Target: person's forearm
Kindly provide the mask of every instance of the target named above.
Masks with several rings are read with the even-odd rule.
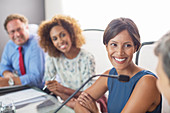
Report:
[[[0,77],[0,87],[9,86],[8,82],[9,80],[9,78],[4,78]],[[14,85],[21,85],[21,82],[19,77],[12,77],[13,81],[14,81]]]
[[[19,77],[15,77],[11,78],[14,80],[14,85],[22,85],[21,81]]]
[[[64,87],[63,93],[67,95],[71,96],[76,90],[71,89],[66,87]],[[80,91],[73,97],[77,98],[78,98],[78,97],[81,93],[81,91]]]
[[[56,94],[55,95],[59,96],[64,100],[65,100],[71,96],[71,95],[76,91],[69,88],[64,88],[63,92],[56,91],[52,93]],[[80,94],[82,92],[78,92],[74,97],[75,98],[77,98]]]
[[[75,113],[90,113],[90,111],[84,107],[82,106],[77,102],[76,103],[74,109]]]
[[[68,97],[69,99],[69,95],[67,95],[63,93],[56,92],[54,93],[57,97],[58,96],[63,100],[65,101]]]

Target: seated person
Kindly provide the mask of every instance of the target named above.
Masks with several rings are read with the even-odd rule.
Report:
[[[158,57],[158,61],[157,68],[156,67],[157,74],[159,79],[157,79],[157,86],[159,90],[162,94],[165,99],[162,104],[163,104],[163,109],[162,107],[163,113],[170,113],[170,32],[167,33],[159,40],[155,49],[155,53]]]
[[[44,74],[45,62],[44,53],[43,51],[38,44],[37,35],[30,34],[29,31],[28,25],[28,21],[26,17],[20,14],[10,14],[6,19],[4,23],[4,27],[8,34],[10,38],[10,39],[6,45],[3,52],[0,65],[0,75],[3,77],[0,77],[0,87],[12,85],[26,85],[35,86],[41,88],[43,87],[42,81]]]
[[[112,78],[103,77],[99,77],[96,82],[82,93],[78,98],[74,109],[76,113],[97,113],[99,112],[94,101],[101,97],[108,89],[109,91],[107,108],[109,113],[161,113],[161,95],[156,87],[156,83],[157,77],[151,72],[135,65],[132,60],[134,54],[139,48],[141,44],[140,41],[140,37],[138,29],[135,23],[131,19],[127,18],[117,18],[110,22],[105,30],[103,38],[103,42],[106,47],[108,54],[109,59],[113,66],[113,68],[106,71],[104,74],[115,75],[127,75],[131,78],[129,82],[122,82]]]
[[[90,77],[95,74],[95,60],[93,55],[87,51],[81,48],[82,45],[85,44],[85,40],[82,34],[82,30],[81,30],[79,25],[75,19],[68,16],[60,15],[55,15],[51,20],[42,22],[39,27],[38,32],[39,37],[40,35],[40,45],[44,50],[47,54],[45,66],[45,72],[44,79],[46,82],[47,87],[54,95],[58,96],[63,100],[65,100],[71,95]],[[89,82],[84,88],[83,90],[90,86],[91,86],[92,82]],[[75,103],[73,100],[73,104],[69,105],[69,102],[67,105],[73,108]],[[75,99],[79,96],[80,92],[75,95]],[[57,80],[53,80],[51,81],[52,78],[60,78]]]

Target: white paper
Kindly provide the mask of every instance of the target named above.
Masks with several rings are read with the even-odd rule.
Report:
[[[26,102],[31,102],[29,103],[34,102],[40,100],[42,100],[44,98],[45,100],[45,97],[42,96],[48,95],[46,93],[39,91],[38,91],[34,89],[30,88],[30,89],[21,90],[21,91],[14,92],[7,94],[6,94],[2,96],[0,96],[0,100],[2,103],[9,104],[6,102],[13,102],[14,104],[16,103],[23,102],[21,103],[28,101]]]

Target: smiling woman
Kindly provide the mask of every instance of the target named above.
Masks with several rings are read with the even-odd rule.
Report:
[[[81,94],[77,100],[75,107],[76,113],[98,113],[98,109],[96,109],[96,105],[94,103],[97,99],[103,95],[108,89],[109,91],[108,101],[107,108],[109,113],[115,112],[116,113],[153,113],[161,113],[161,96],[156,86],[156,77],[153,73],[149,71],[139,67],[133,63],[132,58],[134,53],[139,50],[140,44],[140,37],[138,29],[135,23],[131,19],[127,18],[117,18],[110,22],[105,30],[103,38],[103,42],[106,47],[108,54],[109,59],[113,66],[113,68],[106,71],[104,74],[117,75],[129,75],[131,81],[124,83],[126,82],[121,82],[115,79],[110,78],[100,77],[91,87],[87,89]]]
[[[135,53],[137,49],[137,45],[134,44],[131,37],[130,38],[129,34],[127,30],[125,30],[123,31],[117,35],[112,39],[110,39],[110,40],[106,46],[107,48],[109,58],[112,64],[113,65],[117,67],[117,70],[127,68],[128,65],[129,67],[129,63],[132,62],[133,54],[134,53]]]
[[[72,41],[71,41],[69,33],[61,26],[54,26],[51,30],[50,32],[50,36],[53,44],[56,48],[57,49],[61,52],[65,54],[64,55],[68,58],[71,59],[77,56],[77,55],[79,51],[79,50],[78,48],[74,48],[72,45]],[[74,53],[76,54],[73,54]]]
[[[55,15],[51,20],[42,22],[38,30],[38,33],[40,37],[40,45],[48,54],[46,59],[44,80],[46,81],[47,88],[54,94],[57,96],[61,97],[61,99],[65,100],[89,78],[93,75],[95,74],[95,64],[94,57],[92,54],[85,50],[80,47],[84,44],[85,44],[85,40],[82,34],[82,31],[78,23],[75,19],[68,16],[60,15]],[[73,108],[75,103],[73,98],[72,101],[69,103],[67,105]],[[84,88],[83,90],[90,86],[93,82],[89,82]],[[54,77],[59,79],[57,80],[49,81],[49,80]],[[75,97],[76,98],[80,95],[80,91]]]

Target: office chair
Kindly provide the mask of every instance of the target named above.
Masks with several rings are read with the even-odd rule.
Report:
[[[96,29],[85,29],[84,31],[83,29],[83,34],[85,38],[86,42],[86,44],[82,46],[84,47],[81,47],[93,54],[95,58],[96,68],[96,74],[101,74],[105,72],[107,70],[113,67],[109,60],[105,46],[103,43],[103,36],[104,30]]]
[[[113,67],[109,60],[106,49],[105,45],[103,43],[103,36],[104,30],[96,29],[85,29],[84,31],[83,29],[83,34],[85,38],[86,42],[86,44],[81,47],[93,54],[95,59],[96,67],[96,74],[102,74],[107,70],[112,68]],[[103,96],[97,101],[97,105],[98,107],[101,111],[102,112],[106,112],[107,110],[106,104],[107,105],[108,92],[106,92],[105,96]],[[97,77],[93,79],[94,81],[99,77]]]
[[[154,41],[150,41],[152,42],[143,42],[140,49],[139,50],[136,54],[136,58],[135,62],[138,66],[146,69],[151,71],[156,74],[156,68],[158,60],[156,55],[154,53],[155,44]]]
[[[37,34],[38,28],[39,26],[36,24],[30,24],[28,25],[29,29],[29,32],[32,34]]]

